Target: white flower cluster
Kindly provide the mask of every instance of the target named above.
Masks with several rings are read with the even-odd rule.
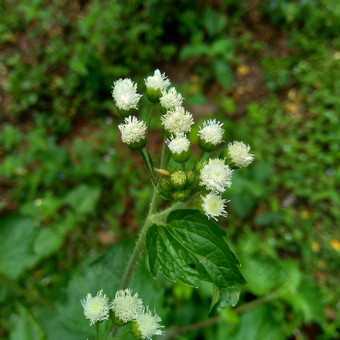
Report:
[[[101,289],[97,294],[97,295],[93,297],[90,293],[86,296],[86,299],[82,300],[81,301],[84,310],[84,314],[87,319],[90,320],[90,326],[99,321],[107,320],[109,317],[109,309],[108,296],[107,298],[105,294],[103,296],[103,292]]]
[[[124,124],[117,125],[121,133],[121,138],[123,142],[123,143],[130,144],[138,143],[146,138],[146,132],[147,128],[145,122],[141,121],[140,121],[134,116],[130,116],[126,118],[125,117]]]
[[[165,75],[165,73],[162,74],[159,69],[156,69],[153,76],[149,76],[145,81],[145,84],[147,88],[150,88],[155,90],[166,91],[166,89],[170,86],[170,82],[168,78]]]
[[[184,108],[180,106],[176,106],[175,108],[171,109],[168,110],[166,114],[161,117],[163,128],[171,134],[185,133],[186,134],[190,132],[191,131],[191,127],[194,123],[191,113],[187,112]]]
[[[173,87],[172,87],[167,91],[162,91],[162,95],[160,98],[160,102],[161,106],[167,110],[172,110],[176,108],[181,106],[183,102],[183,98],[181,94],[177,92],[175,88]]]
[[[192,157],[192,152],[188,135],[191,131],[194,122],[192,114],[182,106],[184,98],[171,84],[167,76],[158,69],[145,79],[146,96],[151,103],[160,103],[161,122],[167,137],[165,141],[169,149],[172,160],[181,164],[183,171],[168,171],[164,169],[148,169],[150,173],[156,171],[163,176],[154,178],[153,182],[158,182],[161,194],[164,199],[186,202],[185,201],[200,194],[200,207],[209,219],[212,218],[216,220],[218,216],[227,216],[226,205],[228,201],[221,196],[230,185],[234,169],[248,166],[254,160],[254,155],[250,154],[250,147],[242,142],[234,141],[220,151],[217,150],[224,142],[223,138],[225,132],[223,123],[214,118],[206,120],[198,129],[198,145],[202,152],[201,156],[204,160],[206,153],[219,152],[219,156],[215,156],[206,161],[197,162],[193,169],[189,169],[192,163],[188,162]],[[144,121],[139,121],[135,116],[129,116],[118,126],[121,133],[122,141],[132,150],[142,150],[146,145],[146,135],[148,127]],[[136,108],[141,95],[137,94],[137,85],[129,79],[120,79],[114,83],[113,96],[118,107],[123,109]],[[128,297],[123,296],[117,297],[116,304],[121,300]],[[128,116],[129,112],[124,112],[120,114]],[[167,173],[161,174],[160,170]]]
[[[198,134],[199,136],[204,142],[213,144],[214,145],[218,145],[220,144],[224,141],[222,140],[224,131],[223,127],[223,123],[221,123],[215,120],[216,119],[212,119],[204,122],[202,127],[200,127]]]
[[[225,188],[231,186],[231,179],[233,171],[229,166],[225,164],[224,160],[220,159],[209,159],[209,162],[201,169],[200,174],[200,185],[211,192],[206,195],[201,197],[202,201],[202,208],[207,217],[210,218],[211,217],[215,219],[219,216],[227,216],[227,211],[226,213],[225,206],[226,200],[222,199],[221,195],[225,190]]]
[[[138,329],[141,335],[142,339],[148,339],[150,340],[153,335],[161,335],[163,334],[163,330],[159,329],[165,327],[160,325],[161,319],[157,314],[153,315],[149,309],[147,307],[146,312],[144,309],[143,312],[136,320],[137,326],[138,324]]]
[[[200,172],[200,184],[208,190],[212,191],[216,193],[220,193],[224,192],[226,187],[231,187],[231,179],[233,171],[229,166],[225,164],[224,160],[216,158],[217,159],[209,159],[209,163],[204,166]]]
[[[202,206],[203,210],[208,218],[212,218],[216,220],[217,220],[217,217],[221,216],[226,217],[227,213],[225,209],[225,203],[228,202],[219,195],[213,192],[211,192],[204,196],[201,196],[202,202]]]
[[[249,153],[250,149],[250,146],[245,144],[242,142],[234,141],[233,143],[229,143],[228,148],[228,154],[232,162],[238,167],[247,167],[253,161],[254,157],[253,155]]]
[[[173,135],[168,139],[166,140],[166,144],[167,144],[171,152],[174,153],[181,154],[182,152],[186,152],[188,151],[190,146],[190,142],[189,140],[184,133],[179,133],[174,136]]]
[[[114,82],[112,93],[114,99],[117,107],[121,110],[128,111],[131,109],[136,109],[139,101],[142,96],[137,93],[137,84],[127,77],[126,79],[120,79]]]
[[[90,293],[89,293],[85,299],[81,301],[84,311],[85,317],[89,320],[91,326],[97,322],[103,321],[108,319],[110,310],[112,310],[115,317],[123,324],[131,321],[135,323],[138,335],[143,339],[150,339],[154,335],[160,335],[164,332],[160,329],[165,326],[160,325],[161,319],[156,313],[152,314],[148,307],[143,307],[143,301],[138,297],[138,293],[132,294],[131,289],[116,291],[115,297],[109,305],[108,299],[101,289],[94,298]]]

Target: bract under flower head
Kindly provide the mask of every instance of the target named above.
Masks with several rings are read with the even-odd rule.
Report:
[[[147,310],[142,313],[136,320],[136,322],[138,326],[138,330],[140,333],[142,339],[149,339],[149,340],[155,335],[162,335],[164,331],[160,330],[165,326],[160,325],[161,319],[156,313],[153,316],[151,311],[147,308]]]
[[[113,98],[114,98],[116,106],[121,110],[128,111],[131,109],[137,109],[137,105],[142,95],[137,93],[137,84],[127,77],[126,79],[120,79],[114,82],[112,93]]]
[[[169,110],[166,114],[161,117],[163,128],[171,134],[185,133],[189,133],[191,131],[191,127],[194,123],[192,115],[188,112],[182,107],[179,106],[172,110]]]
[[[82,300],[81,301],[84,310],[84,314],[87,319],[90,320],[90,326],[99,321],[107,320],[109,317],[109,310],[108,297],[104,294],[103,296],[102,292],[102,290],[98,292],[96,296],[92,297],[93,296],[89,293],[86,297],[86,299]]]
[[[147,128],[145,122],[143,121],[138,121],[138,119],[134,116],[130,116],[126,118],[125,117],[124,124],[122,124],[118,125],[119,131],[120,129],[122,141],[128,145],[135,145],[139,143],[144,142],[146,139],[146,132]]]
[[[228,154],[232,162],[238,167],[247,167],[253,161],[254,157],[253,155],[249,153],[250,149],[250,146],[245,144],[242,142],[234,141],[233,143],[229,143],[228,148]]]
[[[162,91],[162,95],[160,98],[160,102],[161,106],[165,108],[167,110],[175,109],[176,107],[181,106],[183,102],[183,98],[181,94],[177,92],[175,88],[173,87],[172,87],[167,91]]]
[[[182,152],[186,152],[188,151],[190,146],[190,142],[189,140],[184,133],[179,133],[174,136],[173,135],[168,139],[166,140],[166,144],[167,144],[171,152],[174,153],[181,154]]]
[[[202,208],[206,216],[210,219],[210,217],[216,220],[217,220],[217,217],[222,216],[227,216],[227,213],[225,209],[225,204],[227,201],[220,196],[212,192],[204,196],[201,196],[202,202]]]
[[[228,165],[225,165],[224,161],[220,159],[210,159],[208,163],[201,169],[200,174],[200,185],[204,186],[208,190],[219,193],[225,191],[225,187],[231,187],[231,178],[233,170],[230,169]]]
[[[165,75],[165,73],[162,74],[159,69],[156,69],[153,76],[149,76],[145,81],[145,83],[146,87],[155,90],[165,91],[170,85],[170,81]]]
[[[204,142],[214,144],[212,145],[217,145],[223,142],[222,138],[223,138],[224,129],[221,127],[223,127],[223,123],[219,122],[214,119],[210,119],[212,120],[205,121],[202,126],[198,132],[199,137],[204,141]]]
[[[117,318],[125,323],[135,319],[140,316],[143,311],[143,304],[142,300],[138,297],[138,293],[132,296],[131,289],[121,290],[116,292],[115,299],[111,303],[110,307],[114,312]]]

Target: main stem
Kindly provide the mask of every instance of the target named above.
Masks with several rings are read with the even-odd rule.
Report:
[[[136,263],[138,259],[141,250],[144,244],[145,236],[149,226],[150,222],[150,216],[156,211],[157,207],[158,196],[157,193],[157,188],[155,188],[153,194],[153,196],[151,201],[149,210],[143,226],[141,230],[140,231],[137,242],[134,249],[129,261],[127,268],[123,277],[122,283],[121,285],[122,289],[126,289],[128,285],[131,277],[134,266]]]

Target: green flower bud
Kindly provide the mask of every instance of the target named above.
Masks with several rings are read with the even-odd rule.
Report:
[[[159,182],[160,190],[164,193],[169,193],[173,191],[173,189],[169,177],[165,177],[167,178],[160,178]]]
[[[172,186],[175,190],[180,190],[184,189],[187,183],[187,177],[185,172],[181,171],[175,171],[170,175],[170,179]]]
[[[200,160],[200,161],[196,163],[194,168],[196,173],[199,174],[200,172],[207,163],[208,165],[208,161],[206,160]]]
[[[188,173],[187,171],[187,182],[188,187],[189,187],[193,190],[197,189],[199,185],[199,180],[195,173],[193,171],[189,171]]]
[[[183,202],[187,201],[191,196],[191,191],[190,189],[186,189],[186,190],[176,192],[172,194],[172,198],[176,201],[180,201]]]

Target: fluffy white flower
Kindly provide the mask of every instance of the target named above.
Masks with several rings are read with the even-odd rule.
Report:
[[[129,144],[138,143],[146,138],[146,132],[147,128],[145,122],[143,121],[138,121],[138,119],[134,116],[130,116],[126,118],[125,117],[124,124],[117,125],[121,133],[121,136],[123,143]]]
[[[168,140],[167,138],[166,142],[171,152],[174,153],[181,154],[182,152],[186,152],[188,151],[190,146],[190,142],[189,140],[184,133],[179,133],[174,136],[172,135]]]
[[[200,129],[198,133],[199,137],[205,142],[210,143],[214,145],[217,145],[223,142],[222,138],[223,138],[224,129],[221,127],[223,127],[223,123],[221,123],[215,120],[216,119],[210,119],[212,120],[205,121]]]
[[[127,77],[126,79],[120,79],[114,82],[112,93],[112,95],[115,101],[116,105],[119,109],[127,111],[131,109],[137,109],[137,105],[142,95],[137,93],[137,84]]]
[[[147,88],[151,88],[151,89],[164,91],[170,86],[170,82],[168,78],[165,75],[165,73],[161,74],[160,70],[158,69],[156,69],[153,76],[149,76],[145,81],[145,84]]]
[[[138,293],[132,296],[131,289],[126,289],[124,290],[116,291],[115,298],[111,303],[110,307],[114,312],[116,317],[125,323],[135,319],[143,313],[143,304],[142,300],[138,297]]]
[[[184,107],[177,106],[174,110],[169,110],[166,114],[161,117],[163,127],[170,133],[172,134],[185,133],[189,133],[191,130],[191,126],[194,124],[192,115],[183,108]]]
[[[218,216],[222,216],[226,217],[227,213],[225,209],[225,204],[227,201],[220,196],[212,192],[204,196],[201,196],[202,202],[202,207],[204,212],[206,216],[210,219],[210,217],[216,220]]]
[[[142,339],[148,339],[150,340],[152,336],[157,335],[163,335],[163,331],[159,328],[163,328],[165,326],[160,325],[161,319],[157,314],[152,315],[151,311],[147,308],[147,310],[142,313],[136,320],[137,326],[138,324],[138,329],[141,335]]]
[[[200,174],[200,185],[204,186],[208,190],[215,192],[224,192],[226,187],[231,187],[231,178],[233,170],[220,159],[209,159],[209,162],[201,169]]]
[[[170,91],[162,91],[162,95],[160,98],[160,102],[161,106],[168,110],[174,109],[179,106],[181,106],[183,102],[183,98],[181,94],[177,92],[175,88],[173,87],[172,87],[168,90]]]
[[[247,167],[253,161],[254,157],[253,155],[249,153],[250,149],[250,146],[245,144],[242,142],[234,141],[233,143],[229,143],[228,148],[228,154],[232,162],[238,167]]]
[[[84,310],[84,314],[87,319],[90,320],[90,324],[91,326],[98,321],[108,320],[109,316],[109,311],[108,296],[107,298],[105,294],[103,296],[102,291],[99,291],[95,297],[94,297],[89,293],[84,300],[81,300],[82,305]]]

